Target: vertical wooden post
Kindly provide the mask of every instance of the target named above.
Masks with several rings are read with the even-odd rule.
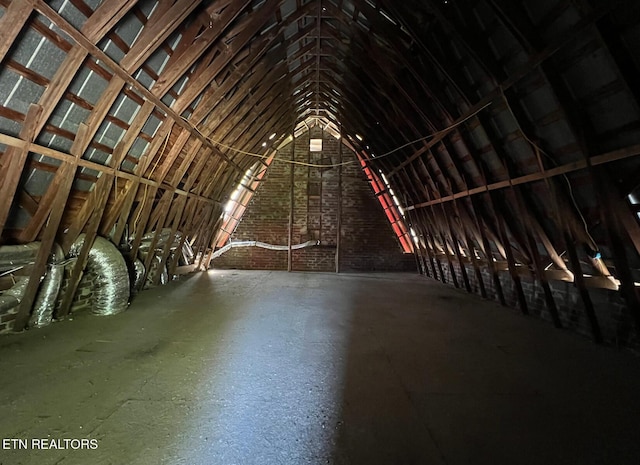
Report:
[[[340,135],[338,153],[338,181],[337,204],[337,230],[336,241],[335,264],[335,272],[340,273],[341,234],[342,230],[342,181],[343,145],[341,127],[340,129]]]
[[[292,151],[291,160],[292,162],[290,168],[290,207],[289,218],[288,241],[287,272],[292,272],[292,247],[293,235],[294,213],[294,181],[295,167],[293,161],[295,161],[296,138],[295,137],[295,125],[293,131]]]

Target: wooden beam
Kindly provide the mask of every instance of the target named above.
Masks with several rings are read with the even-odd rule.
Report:
[[[19,140],[20,142],[18,146],[11,146],[6,150],[3,158],[7,160],[3,166],[4,176],[0,185],[0,233],[2,232],[6,223],[22,174],[29,152],[29,144],[33,141],[36,136],[36,130],[42,114],[42,107],[32,103],[29,108],[25,122],[19,134]]]
[[[538,172],[514,178],[509,180],[497,182],[477,187],[440,198],[405,207],[408,210],[418,209],[441,203],[451,202],[456,199],[473,196],[487,192],[506,188],[518,185],[539,181],[588,168],[586,160],[579,160],[574,162],[565,164],[554,168],[548,169],[543,172]],[[640,155],[640,144],[636,144],[625,148],[612,151],[591,157],[591,165],[595,166],[602,165],[629,158]]]
[[[14,331],[21,331],[26,327],[42,280],[46,274],[48,261],[55,242],[62,217],[74,180],[77,163],[71,162],[62,164],[60,168],[61,176],[54,178],[50,186],[56,194],[48,213],[48,219],[29,279],[28,283],[18,309],[14,326]],[[78,129],[76,139],[70,150],[77,160],[82,156],[82,148],[87,142],[87,125],[81,124]]]
[[[113,175],[105,173],[101,176],[105,179],[100,186],[96,185],[96,202],[93,206],[92,214],[85,232],[84,242],[73,266],[67,288],[62,298],[62,302],[56,314],[56,319],[64,318],[69,312],[71,308],[72,302],[85,269],[88,259],[90,250],[94,243],[111,187],[114,179]]]
[[[33,7],[29,1],[14,0],[9,5],[0,19],[0,64],[3,61],[7,53],[27,21],[33,11]]]

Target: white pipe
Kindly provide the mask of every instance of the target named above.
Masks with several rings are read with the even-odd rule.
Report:
[[[271,250],[288,251],[290,247],[287,245],[275,245],[257,241],[238,241],[236,242],[231,242],[213,253],[212,259],[215,259],[225,253],[232,248],[245,247],[259,247]],[[319,245],[319,241],[307,241],[307,242],[290,246],[293,251],[295,250]]]

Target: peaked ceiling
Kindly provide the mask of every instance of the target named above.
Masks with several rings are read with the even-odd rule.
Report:
[[[524,267],[541,279],[573,280],[583,275],[595,286],[622,290],[640,328],[640,300],[635,289],[640,279],[640,104],[640,3],[634,0],[253,0],[0,0],[0,240],[4,243],[43,240],[42,262],[32,273],[42,276],[54,238],[66,252],[83,230],[109,237],[116,244],[132,243],[134,256],[143,234],[168,226],[183,232],[200,252],[211,249],[225,203],[248,170],[267,161],[282,145],[315,124],[343,140],[398,197],[419,249],[432,265],[441,257],[482,261],[492,273],[501,260],[518,287],[518,269]]]

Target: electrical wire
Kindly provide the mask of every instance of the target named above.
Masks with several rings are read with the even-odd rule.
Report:
[[[556,160],[552,157],[537,144],[529,138],[521,126],[502,88],[500,87],[501,95],[512,117],[516,123],[523,137],[532,147],[536,152],[541,153],[556,167],[558,166]],[[587,236],[592,243],[595,252],[599,252],[600,250],[596,242],[590,233],[586,220],[579,207],[575,198],[572,186],[570,181],[566,174],[561,174],[567,184],[570,198],[575,209],[583,224],[584,230]]]
[[[441,130],[428,135],[406,143],[383,154],[376,156],[366,161],[378,160],[389,156],[413,144],[434,138],[441,134],[448,132],[472,118],[493,103],[489,102],[474,112],[463,119]],[[273,160],[291,164],[315,168],[332,168],[354,164],[361,161],[355,160],[332,164],[319,164],[297,161],[274,157]],[[193,126],[196,131],[209,142],[220,147],[245,155],[264,159],[268,157],[264,154],[259,154],[238,149],[215,140],[201,132],[197,127]],[[191,124],[186,118],[182,117],[185,122]]]

